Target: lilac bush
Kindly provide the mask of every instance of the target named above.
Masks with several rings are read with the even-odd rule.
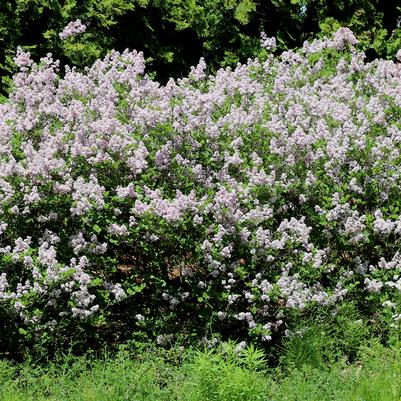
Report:
[[[20,49],[15,59],[21,71],[13,78],[15,87],[7,102],[0,106],[1,141],[0,146],[0,317],[21,341],[73,337],[82,329],[85,335],[105,333],[116,342],[142,330],[165,342],[179,335],[201,337],[210,333],[269,341],[288,332],[289,322],[315,308],[334,309],[343,302],[351,302],[397,326],[401,319],[400,296],[401,287],[400,218],[401,63],[379,60],[366,64],[353,33],[344,27],[331,38],[304,44],[302,50],[273,54],[275,41],[263,35],[264,57],[208,75],[204,59],[184,78],[161,85],[146,76],[143,54],[135,51],[113,52],[83,72],[67,67],[63,79],[59,78],[59,64],[49,55],[36,63]]]

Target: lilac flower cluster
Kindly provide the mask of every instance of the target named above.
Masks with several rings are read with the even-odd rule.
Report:
[[[77,20],[71,22],[67,25],[64,27],[63,31],[59,33],[59,37],[63,40],[65,40],[69,38],[85,32],[86,30],[86,25],[82,24],[81,20],[77,18]]]
[[[364,55],[353,47],[357,42],[351,31],[342,28],[332,38],[308,43],[298,52],[289,51],[218,71],[207,77],[204,59],[185,78],[160,85],[144,74],[144,55],[136,51],[112,52],[82,73],[68,67],[63,78],[58,77],[59,66],[49,55],[36,64],[20,49],[15,60],[21,71],[14,77],[15,88],[7,103],[0,105],[0,304],[21,327],[32,327],[34,332],[55,330],[66,321],[86,322],[100,317],[111,322],[110,305],[123,302],[132,323],[144,327],[170,313],[184,326],[191,323],[191,311],[196,310],[201,319],[211,319],[213,327],[236,327],[267,342],[277,333],[284,333],[292,316],[314,307],[333,307],[347,299],[365,300],[380,295],[380,304],[391,305],[401,288],[400,146],[401,72],[400,64],[382,60],[364,63]],[[69,25],[63,32],[64,37],[84,30],[80,25]],[[272,50],[276,42],[262,35],[263,46]],[[159,341],[172,338],[166,324]]]

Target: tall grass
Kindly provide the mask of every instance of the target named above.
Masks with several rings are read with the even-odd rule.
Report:
[[[273,369],[268,368],[263,353],[251,347],[236,355],[234,344],[229,344],[217,351],[188,351],[181,357],[147,351],[135,356],[122,353],[115,357],[104,356],[98,359],[65,357],[44,367],[38,367],[31,363],[16,365],[6,361],[0,361],[0,400],[5,401],[91,401],[163,401],[285,401],[338,401],[401,401],[401,355],[399,347],[387,348],[373,342],[369,347],[360,348],[354,363],[350,364],[341,359],[329,364],[316,364],[316,358],[296,359],[292,354],[296,348],[289,347],[279,366]]]

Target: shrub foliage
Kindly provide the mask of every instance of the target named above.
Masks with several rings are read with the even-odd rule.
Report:
[[[207,76],[203,60],[184,78],[161,85],[145,75],[143,53],[114,51],[82,72],[67,67],[63,78],[58,77],[59,63],[46,56],[35,64],[28,53],[19,50],[15,60],[21,71],[14,77],[14,88],[5,104],[0,105],[0,239],[0,343],[3,350],[12,351],[34,344],[65,346],[71,341],[86,341],[93,344],[118,343],[141,332],[163,345],[180,337],[193,340],[216,333],[222,338],[253,339],[267,343],[288,334],[291,322],[323,307],[335,313],[338,306],[349,301],[364,314],[397,328],[401,315],[399,298],[401,289],[400,218],[401,64],[390,61],[364,62],[364,54],[355,49],[356,39],[350,30],[341,27],[332,38],[306,43],[299,52],[287,51],[274,57],[275,40],[262,36],[263,56]]]

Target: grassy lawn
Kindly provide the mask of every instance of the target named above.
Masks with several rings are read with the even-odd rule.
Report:
[[[353,364],[340,361],[325,366],[303,360],[297,367],[293,362],[283,363],[273,369],[268,369],[262,353],[251,348],[238,355],[230,351],[207,351],[201,352],[187,351],[180,357],[146,351],[136,356],[121,354],[115,358],[105,357],[95,359],[66,357],[42,367],[29,363],[18,365],[5,361],[0,362],[1,371],[0,382],[0,400],[5,401],[63,401],[94,400],[111,401],[119,400],[174,401],[207,401],[211,400],[222,401],[272,400],[277,401],[314,401],[401,401],[401,354],[399,348],[388,348],[378,345],[362,348]]]

